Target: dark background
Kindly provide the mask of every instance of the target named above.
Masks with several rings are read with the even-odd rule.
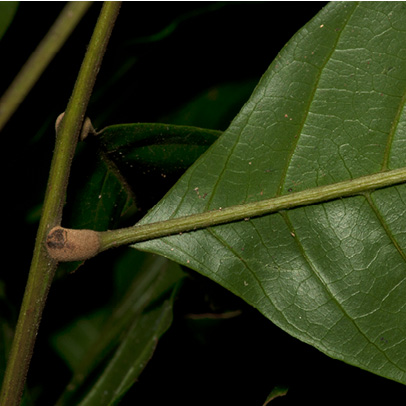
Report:
[[[124,2],[87,112],[97,127],[126,122],[160,122],[175,116],[182,120],[176,113],[201,93],[213,91],[225,84],[255,84],[287,41],[326,4],[321,2],[228,2],[224,3],[198,2]],[[303,403],[326,404],[334,402],[397,404],[406,393],[403,386],[331,359],[286,334],[241,301],[206,279],[192,273],[176,302],[174,324],[161,340],[154,357],[121,404],[166,405],[262,405],[266,397],[275,385],[288,386],[288,394],[272,403],[283,405]],[[6,236],[2,251],[5,259],[0,275],[1,313],[13,324],[16,319],[26,281],[54,143],[54,120],[65,108],[101,6],[96,2],[1,134],[2,146],[3,201]],[[125,248],[104,255],[91,266],[101,268],[96,281],[90,269],[79,271],[51,289],[27,383],[38,396],[36,404],[52,405],[69,379],[69,370],[50,347],[49,336],[85,309],[89,311],[105,304],[109,295],[109,268]],[[47,31],[64,5],[59,2],[22,2],[13,22],[0,43],[1,66],[0,93],[4,91],[16,73]],[[236,309],[242,313],[233,319],[201,321],[191,319],[186,315],[209,312]],[[238,94],[235,106],[216,123],[216,129],[224,130],[242,105]],[[181,17],[185,16],[171,33],[156,42],[150,37]]]

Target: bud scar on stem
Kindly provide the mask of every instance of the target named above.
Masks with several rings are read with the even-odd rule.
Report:
[[[95,130],[89,117],[86,117],[82,126],[81,132],[79,137],[80,141],[84,141],[86,137],[90,134],[92,135],[96,135],[96,130]],[[62,112],[57,118],[55,124],[55,131],[57,132],[63,118],[66,112]]]
[[[50,256],[58,261],[64,262],[71,261],[78,261],[90,258],[98,254],[100,247],[99,233],[92,230],[82,229],[84,230],[67,229],[57,226],[52,229],[49,233],[46,242],[47,249]]]

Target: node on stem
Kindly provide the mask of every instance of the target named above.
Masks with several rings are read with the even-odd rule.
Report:
[[[86,260],[96,255],[100,249],[100,244],[99,233],[95,231],[86,229],[80,230],[68,229],[57,226],[53,228],[49,233],[46,241],[46,245],[49,255],[55,260],[62,262]]]

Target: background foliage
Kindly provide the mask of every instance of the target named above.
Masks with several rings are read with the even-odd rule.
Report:
[[[88,111],[96,128],[127,122],[158,122],[193,125],[220,130],[225,130],[275,56],[294,33],[321,9],[323,3],[159,3],[159,13],[154,3],[124,3]],[[166,401],[175,401],[179,404],[205,404],[214,398],[217,404],[262,404],[274,386],[289,386],[289,395],[274,402],[288,404],[307,400],[320,403],[330,396],[345,401],[350,391],[353,400],[397,399],[406,391],[402,386],[328,358],[312,348],[295,340],[281,331],[253,309],[220,287],[188,270],[188,277],[178,292],[172,326],[160,341],[154,356],[135,386],[124,398],[122,404],[160,404]],[[15,323],[26,279],[54,142],[54,118],[65,108],[100,7],[95,4],[2,134],[4,157],[2,162],[7,240],[4,252],[13,252],[12,265],[5,261],[1,274],[2,362],[10,339],[10,328]],[[50,292],[28,380],[29,397],[35,404],[53,404],[70,379],[69,365],[75,362],[74,358],[64,359],[60,350],[61,332],[90,320],[90,328],[83,328],[86,334],[115,307],[145,257],[123,247],[99,256],[72,274],[61,271]],[[59,3],[21,3],[13,22],[0,43],[3,64],[0,79],[0,92],[5,88],[52,23],[62,7]],[[65,222],[74,208],[76,196],[94,162],[82,144],[79,149],[69,190]],[[149,208],[146,204],[119,221],[130,224]],[[202,318],[197,315],[208,314],[237,316],[233,317]],[[159,198],[171,184],[162,184],[155,199]]]

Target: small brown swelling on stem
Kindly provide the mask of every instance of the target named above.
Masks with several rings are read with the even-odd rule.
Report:
[[[46,245],[49,255],[54,259],[62,262],[86,260],[96,255],[100,249],[100,244],[99,233],[95,231],[86,229],[82,230],[67,229],[58,226],[53,228],[49,233],[46,241]]]
[[[82,127],[81,133],[80,136],[80,141],[84,141],[86,137],[90,134],[91,135],[95,135],[96,133],[96,132],[89,117],[86,117],[86,118]]]
[[[80,141],[83,141],[89,134],[94,135],[96,134],[96,130],[95,130],[89,117],[86,117],[82,126],[81,132],[79,137]],[[66,112],[62,112],[57,118],[55,124],[55,132],[57,132],[63,118]]]

